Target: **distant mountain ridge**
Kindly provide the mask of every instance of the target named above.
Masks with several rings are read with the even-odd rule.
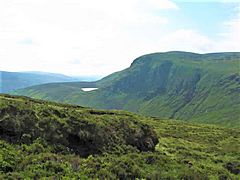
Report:
[[[76,80],[85,81],[95,81],[101,79],[102,76],[100,75],[74,75],[68,76],[63,74],[55,73],[46,72],[38,71],[25,71],[24,73],[42,74],[49,75],[53,75],[57,77],[70,77]]]
[[[145,115],[163,118],[170,118],[188,120],[199,122],[218,124],[231,127],[234,126],[240,127],[240,116],[239,112],[240,106],[240,76],[239,74],[240,52],[199,54],[186,52],[171,51],[173,52],[146,54],[134,60],[130,67],[122,71],[114,73],[102,79],[94,84],[100,89],[90,92],[84,92],[80,90],[81,85],[76,84],[75,88],[67,86],[62,86],[58,83],[28,88],[15,92],[15,94],[50,100],[70,103],[93,107],[101,109],[122,109],[140,113]]]
[[[0,93],[7,93],[11,91],[27,87],[35,85],[43,84],[47,83],[60,82],[70,82],[86,80],[85,78],[83,79],[80,77],[72,77],[61,74],[44,72],[37,71],[25,72],[14,72],[0,71]]]

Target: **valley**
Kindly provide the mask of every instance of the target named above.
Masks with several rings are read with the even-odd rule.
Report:
[[[172,51],[174,52],[158,53],[144,55],[134,60],[130,67],[122,71],[114,73],[98,81],[88,84],[76,82],[70,83],[53,83],[35,86],[15,91],[13,94],[27,96],[42,99],[81,105],[101,109],[120,109],[134,112],[153,117],[169,119],[176,119],[204,123],[221,125],[227,127],[240,127],[240,115],[239,111],[240,107],[240,80],[239,69],[240,53],[221,53],[199,54],[193,53]],[[80,89],[85,87],[90,88],[98,88],[96,91],[85,92]]]

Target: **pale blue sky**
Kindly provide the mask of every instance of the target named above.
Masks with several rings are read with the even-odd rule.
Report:
[[[224,3],[212,1],[200,2],[185,2],[175,1],[179,8],[179,11],[171,12],[165,12],[165,16],[166,15],[174,22],[176,22],[175,29],[182,28],[192,29],[196,29],[203,34],[209,36],[213,38],[218,38],[218,33],[222,32],[224,27],[223,22],[229,21],[234,18],[237,18],[237,12],[236,7],[240,4],[238,3]],[[180,23],[177,22],[180,20]]]
[[[0,70],[11,71],[43,71],[68,74],[69,75],[101,75],[103,76],[128,67],[135,58],[144,54],[156,52],[162,52],[175,50],[197,52],[201,53],[229,51],[240,51],[240,19],[239,14],[240,8],[239,1],[233,0],[221,0],[217,1],[199,0],[192,1],[170,0],[88,0],[15,0],[10,0],[6,1],[0,0],[0,60],[1,58]]]

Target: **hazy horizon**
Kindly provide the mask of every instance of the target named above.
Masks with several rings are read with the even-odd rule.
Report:
[[[0,60],[1,58],[0,70],[16,72],[25,71],[38,71],[65,74],[71,76],[105,76],[128,67],[134,59],[142,55],[156,52],[177,51],[185,51],[199,53],[222,52],[240,52],[240,38],[239,34],[240,30],[240,3],[237,1],[207,1],[153,0],[132,0],[114,1],[106,0],[100,1],[92,0],[88,1],[66,0],[51,0],[53,1],[41,0],[34,1],[28,0],[23,0],[20,2],[16,0],[0,1],[0,15],[3,17],[0,21]]]

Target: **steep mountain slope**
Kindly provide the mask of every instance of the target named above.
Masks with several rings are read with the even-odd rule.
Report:
[[[238,179],[240,172],[240,161],[239,157],[240,133],[239,129],[232,129],[222,128],[211,125],[192,124],[179,121],[153,119],[122,111],[107,111],[97,110],[70,105],[30,99],[28,98],[5,95],[0,95],[0,179],[117,179]]]
[[[201,122],[219,124],[227,126],[235,126],[240,127],[240,115],[239,111],[240,107],[240,78],[239,71],[240,53],[223,53],[201,54],[182,52],[169,52],[165,53],[157,53],[145,55],[138,58],[132,63],[130,67],[120,72],[115,73],[95,83],[99,89],[91,92],[83,92],[78,89],[74,89],[66,87],[59,89],[57,84],[49,85],[51,92],[47,86],[40,88],[42,86],[27,88],[16,92],[16,94],[63,102],[78,104],[103,109],[122,109],[141,113],[146,115],[158,117],[180,119]],[[65,92],[63,96],[60,92]]]
[[[81,80],[79,78],[75,78],[67,76],[60,74],[51,73],[37,72],[12,72],[0,71],[0,94],[1,92],[4,93],[9,92],[13,90],[19,89],[35,85],[47,83],[56,82],[62,82],[77,81]]]

